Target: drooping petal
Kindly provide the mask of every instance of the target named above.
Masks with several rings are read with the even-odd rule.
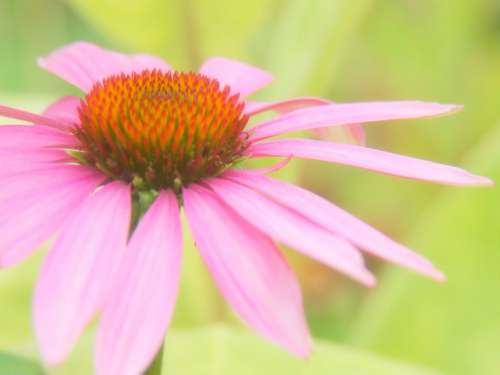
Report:
[[[238,93],[242,98],[246,97],[267,85],[273,80],[272,75],[260,69],[238,61],[222,58],[211,58],[204,62],[200,69],[200,73],[218,80],[223,85],[227,85],[231,88],[231,92],[234,94]]]
[[[28,123],[44,125],[50,127],[57,129],[63,129],[68,127],[68,124],[64,121],[60,119],[52,118],[48,116],[39,115],[26,111],[8,106],[0,105],[0,117],[6,117],[11,119],[15,119],[28,122]]]
[[[212,192],[199,186],[192,186],[183,191],[186,214],[197,246],[202,256],[224,297],[250,327],[299,356],[306,357],[311,351],[311,342],[304,317],[300,288],[284,257],[269,238],[250,225],[227,206]]]
[[[297,157],[325,161],[353,166],[391,175],[451,185],[493,185],[492,181],[485,177],[474,175],[460,168],[441,164],[425,160],[400,155],[374,149],[354,145],[304,139],[282,139],[278,140],[254,144],[249,147],[247,154],[252,157],[269,156]]]
[[[87,42],[76,42],[55,51],[45,58],[40,58],[38,62],[41,67],[56,75],[86,92],[90,90],[94,84],[110,76],[122,73],[127,74],[134,72],[140,72],[147,69],[151,70],[156,69],[164,71],[170,71],[170,66],[161,59],[156,57],[142,54],[136,55],[129,55],[123,54],[102,48]]]
[[[55,364],[63,361],[72,349],[79,335],[104,302],[113,279],[114,272],[125,252],[130,222],[130,209],[131,203],[130,188],[122,182],[112,182],[88,197],[64,225],[62,231],[43,263],[35,291],[34,300],[34,320],[37,337],[46,363]]]
[[[461,110],[462,106],[412,101],[401,101],[397,102],[375,102],[340,104],[338,103],[297,110],[261,123],[250,130],[252,140],[258,140],[290,132],[325,127],[401,119],[422,118],[433,117],[452,113]]]
[[[321,98],[311,97],[298,97],[280,101],[272,102],[260,102],[250,101],[246,102],[244,111],[248,116],[253,116],[263,112],[272,110],[281,114],[285,114],[299,109],[333,104],[333,102]],[[348,125],[341,125],[345,131],[349,133],[352,138],[357,144],[364,145],[366,142],[366,138],[364,130],[361,124],[350,124]],[[330,136],[328,129],[316,128],[313,131],[317,136],[326,140],[330,140]]]
[[[17,117],[18,114],[29,116],[22,119],[42,126],[22,125],[2,125],[0,128],[0,162],[2,166],[17,164],[21,170],[25,166],[30,167],[40,163],[65,161],[71,159],[65,150],[73,148],[78,142],[68,129],[79,121],[75,101],[71,96],[60,100],[49,106],[42,116],[37,115],[14,109]],[[8,167],[0,169],[0,176],[10,172]],[[50,128],[45,121],[50,121]]]
[[[295,249],[348,275],[354,279],[368,286],[372,286],[376,283],[373,275],[365,268],[361,255],[354,247],[342,238],[335,235],[315,223],[288,209],[247,187],[231,181],[218,178],[205,181],[216,192],[218,196],[240,215],[261,231],[273,238]]]
[[[311,192],[296,186],[269,177],[243,171],[232,170],[225,173],[224,177],[245,185],[266,195],[278,202],[317,223],[327,229],[342,236],[361,248],[374,255],[441,281],[444,277],[443,274],[434,268],[430,262],[402,245],[397,243],[360,220],[323,198]]]
[[[36,172],[17,175],[5,180],[0,188],[0,267],[7,267],[12,266],[23,260],[54,234],[69,216],[106,176],[80,166],[63,166],[58,170],[51,168]]]
[[[97,375],[136,375],[142,373],[152,360],[162,344],[168,327],[175,303],[180,273],[182,245],[179,210],[175,193],[163,190],[140,221],[132,236],[124,259],[120,267],[119,274],[109,299],[104,308],[98,330],[95,353]]]

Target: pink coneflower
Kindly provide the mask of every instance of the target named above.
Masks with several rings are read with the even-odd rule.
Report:
[[[300,157],[350,165],[392,175],[454,185],[489,185],[491,181],[456,168],[360,146],[297,138],[268,139],[288,132],[378,121],[438,116],[457,111],[459,106],[407,101],[336,104],[313,98],[297,98],[274,103],[258,103],[245,100],[251,94],[270,83],[272,77],[264,71],[236,61],[219,58],[208,59],[197,73],[174,72],[163,60],[145,55],[123,55],[86,43],[74,43],[39,61],[41,66],[83,90],[85,97],[63,97],[40,115],[1,106],[0,114],[34,124],[0,126],[1,193],[0,265],[10,267],[27,258],[42,242],[54,238],[54,243],[44,261],[34,295],[34,323],[44,360],[50,365],[63,361],[90,320],[99,312],[100,318],[95,349],[96,374],[137,375],[148,366],[163,342],[176,299],[181,263],[182,244],[179,209],[184,209],[198,249],[222,294],[242,319],[253,329],[299,356],[307,356],[311,350],[311,342],[303,312],[300,288],[275,240],[324,263],[366,285],[373,286],[376,279],[364,265],[361,250],[441,281],[443,276],[431,263],[316,194],[265,175],[286,163],[260,170],[237,169],[234,164],[249,157]],[[250,127],[246,126],[250,117],[271,109],[280,115]],[[360,142],[363,138],[362,127],[354,125],[349,128]]]

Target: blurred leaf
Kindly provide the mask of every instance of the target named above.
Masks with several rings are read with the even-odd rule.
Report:
[[[167,336],[163,361],[165,374],[196,375],[214,375],[225,374],[252,375],[258,372],[265,374],[305,375],[310,374],[371,375],[438,375],[438,372],[414,367],[396,361],[392,361],[342,346],[316,342],[314,354],[307,360],[298,359],[251,333],[221,325],[204,328],[185,330],[171,330]],[[86,334],[69,360],[57,368],[48,370],[49,375],[87,375],[92,373],[92,351],[93,335]]]
[[[33,287],[41,257],[39,251],[37,255],[33,256],[27,261],[17,267],[9,269],[2,269],[0,273],[0,301],[2,301],[2,308],[0,311],[0,350],[8,350],[15,349],[22,352],[32,347],[33,337],[31,319],[31,297]]]
[[[61,1],[31,0],[1,0],[0,5],[0,56],[1,65],[0,74],[0,90],[11,93],[14,91],[25,94],[27,90],[38,93],[45,91],[67,93],[69,85],[38,68],[36,62],[37,57],[44,55],[50,51],[76,39],[81,39],[83,34],[87,39],[102,43],[102,37],[97,33]],[[40,30],[35,34],[33,30]]]
[[[429,158],[457,160],[480,140],[485,131],[492,129],[498,119],[498,100],[489,100],[493,97],[498,97],[498,88],[500,84],[500,36],[493,33],[493,26],[498,23],[498,0],[457,0],[452,2],[436,0],[420,1],[393,1],[379,2],[366,19],[364,30],[341,72],[336,90],[341,91],[343,95],[358,100],[417,99],[465,104],[465,110],[461,116],[436,119],[440,126],[425,126],[409,131],[403,127],[377,129],[373,134],[380,143],[388,144],[407,152],[425,152]],[[453,132],[447,124],[458,130]]]
[[[194,241],[189,231],[187,220],[183,213],[182,220],[184,247],[180,288],[172,322],[173,327],[191,327],[212,322],[217,319],[221,318],[222,309],[221,305],[223,302],[208,271],[195,246]]]
[[[409,0],[404,1],[381,1],[371,7],[355,40],[339,67],[334,85],[330,86],[331,97],[338,101],[389,100],[416,99],[465,104],[465,110],[457,115],[425,120],[394,121],[366,126],[368,146],[449,164],[461,164],[463,158],[499,120],[500,54],[499,32],[491,32],[500,25],[499,0],[458,0],[454,1],[428,0],[423,1]],[[317,162],[307,162],[302,183],[323,195],[392,237],[403,242],[415,226],[415,222],[445,187],[378,175],[364,171]],[[353,318],[363,302],[361,298],[347,309],[339,309],[336,305],[345,305],[345,299],[331,291],[339,289],[338,283],[334,280],[323,287],[323,295],[318,297],[324,318],[320,322],[315,314],[316,335],[340,340],[343,334],[338,330],[329,331],[322,326],[332,319],[327,310],[336,310],[333,324],[341,327],[343,332],[348,332]],[[353,295],[356,291],[348,286],[341,286],[344,295]],[[372,268],[376,270],[391,266],[375,261]],[[334,299],[332,305],[324,309],[324,300]],[[363,296],[371,295],[372,291],[364,291]],[[345,310],[343,319],[337,315]],[[315,269],[317,276],[322,269]]]
[[[95,336],[95,328],[87,330],[79,339],[75,348],[66,359],[63,363],[54,367],[46,368],[47,375],[86,375],[93,374],[94,365],[93,364],[93,352]]]
[[[362,0],[355,2],[344,0],[312,0],[307,2],[300,0],[281,1],[277,0],[257,0],[250,2],[237,2],[229,0],[212,1],[208,0],[147,0],[140,2],[129,0],[66,0],[103,32],[131,48],[161,55],[178,67],[194,69],[206,57],[216,55],[238,58],[255,63],[256,55],[260,55],[264,66],[279,77],[274,93],[286,92],[290,94],[305,93],[309,94],[325,92],[333,80],[337,65],[344,55],[372,0]]]
[[[181,1],[169,1],[147,0],[142,1],[128,0],[66,0],[72,5],[97,28],[109,36],[124,44],[136,49],[151,52],[166,52],[172,61],[185,63],[187,58],[184,46],[187,41],[183,39],[185,35],[182,25],[184,19],[181,15]]]
[[[465,152],[469,152],[499,119],[500,55],[499,35],[490,32],[493,24],[498,24],[498,0],[458,0],[454,1],[427,0],[423,1],[383,1],[372,7],[364,20],[363,28],[338,71],[337,79],[331,89],[338,101],[389,100],[416,99],[465,104],[465,110],[457,115],[425,120],[408,120],[366,125],[368,144],[372,147],[449,164],[460,164]],[[329,197],[372,224],[393,236],[401,238],[407,234],[414,224],[414,219],[423,212],[440,187],[378,176],[346,168],[339,168],[322,164],[315,172],[309,167],[306,177]],[[400,212],[403,204],[406,211]]]
[[[3,352],[0,352],[0,375],[43,375],[42,369],[35,363],[30,360]]]
[[[201,46],[201,57],[206,57],[218,55],[242,59],[252,61],[255,50],[255,36],[269,21],[269,17],[272,17],[277,3],[281,0],[260,0],[244,1],[222,0],[215,1],[207,0],[191,0],[191,10],[199,24],[198,29],[198,42]]]
[[[179,68],[186,69],[196,69],[202,58],[214,54],[243,58],[247,57],[250,37],[265,20],[274,0],[256,0],[249,2],[237,2],[229,0],[222,0],[215,2],[208,0],[146,0],[142,1],[128,0],[67,0],[97,27],[115,39],[137,50],[160,54]]]
[[[422,249],[447,275],[449,280],[444,284],[437,284],[406,272],[394,269],[386,275],[376,294],[366,307],[353,336],[353,341],[384,354],[438,368],[451,374],[473,374],[492,375],[500,373],[500,358],[498,346],[500,339],[500,300],[497,295],[500,288],[500,275],[498,268],[500,261],[500,244],[498,232],[500,225],[500,190],[496,188],[449,188],[416,226],[410,241],[415,249]],[[486,139],[469,165],[470,169],[500,181],[500,128]]]
[[[267,54],[265,66],[278,77],[272,93],[287,93],[287,95],[313,95],[324,94],[331,84],[336,73],[336,67],[345,55],[349,45],[354,39],[355,33],[372,1],[366,0],[351,1],[347,0],[290,0],[284,10],[276,19],[276,26],[275,31],[268,42]]]
[[[323,343],[317,343],[315,352],[309,360],[301,360],[293,357],[275,346],[252,334],[220,326],[203,329],[181,332],[176,332],[168,337],[166,347],[164,373],[177,373],[185,375],[236,374],[244,375],[259,372],[265,374],[275,374],[302,375],[309,374],[376,375],[437,374],[434,372],[410,367],[396,362],[392,362],[349,348]]]

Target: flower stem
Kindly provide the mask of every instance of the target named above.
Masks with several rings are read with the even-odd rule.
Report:
[[[144,375],[161,375],[162,373],[163,353],[164,346],[162,345],[149,367],[145,372]]]

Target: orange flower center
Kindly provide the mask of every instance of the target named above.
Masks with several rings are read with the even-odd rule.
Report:
[[[74,129],[81,145],[82,159],[113,178],[131,182],[143,189],[176,188],[204,178],[216,175],[240,158],[247,145],[244,128],[249,118],[243,114],[244,103],[238,101],[238,95],[230,95],[230,87],[221,88],[217,80],[195,73],[147,71],[112,76],[96,84],[81,103],[79,110],[81,126]]]

